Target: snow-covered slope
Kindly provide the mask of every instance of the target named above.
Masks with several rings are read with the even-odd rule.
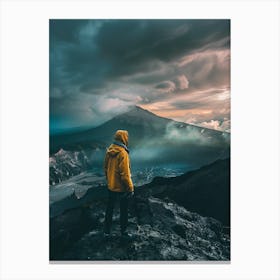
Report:
[[[54,185],[63,181],[75,175],[79,174],[84,171],[90,167],[90,160],[89,156],[91,153],[87,153],[83,150],[79,151],[67,151],[60,149],[59,151],[49,158],[49,184]]]

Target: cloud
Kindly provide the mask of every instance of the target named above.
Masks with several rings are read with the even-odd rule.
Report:
[[[155,87],[158,91],[163,92],[167,92],[167,93],[176,91],[181,90],[187,89],[189,85],[189,82],[185,75],[179,75],[172,81],[164,81],[156,85]]]
[[[79,35],[82,28],[86,26],[89,22],[88,20],[82,20],[59,19],[55,20],[50,20],[49,22],[50,34],[50,42],[51,44],[64,43],[71,43],[75,44],[79,39]],[[56,46],[51,45],[51,47],[55,47]]]
[[[174,92],[176,88],[176,86],[174,82],[170,81],[165,81],[155,86],[156,89],[161,92],[165,92],[169,93],[170,92]]]
[[[109,59],[113,66],[117,65],[119,67],[112,67],[110,73],[113,77],[133,72],[134,71],[138,72],[141,68],[146,70],[146,64],[148,61],[148,67],[152,67],[151,60],[158,60],[168,62],[201,48],[210,43],[214,44],[208,48],[216,49],[214,42],[224,38],[228,36],[229,26],[229,21],[225,20],[140,20],[113,20],[105,22],[100,29],[100,34],[97,38],[97,44],[100,50],[100,54]],[[224,46],[227,46],[227,42],[225,42]]]
[[[197,92],[211,88],[219,89],[224,88],[229,88],[229,30],[230,20],[50,20],[50,111],[52,119],[62,119],[70,125],[79,125],[92,124],[93,126],[134,104],[139,106],[148,104],[158,107],[157,102],[177,101],[169,98],[177,96],[198,95]],[[199,106],[201,102],[193,100],[188,106]],[[177,103],[178,108],[184,109],[181,104]],[[175,102],[171,107],[176,110]]]
[[[225,118],[224,120],[211,120],[207,122],[205,121],[206,122],[197,123],[197,125],[199,125],[203,127],[218,130],[228,132],[230,132],[230,120],[229,120]]]
[[[176,80],[177,84],[177,88],[181,90],[187,89],[189,86],[189,82],[185,75],[182,75],[178,76]]]
[[[188,123],[200,125],[204,122],[208,125],[212,124],[211,128],[215,128],[214,123],[211,123],[211,120],[229,120],[230,114],[230,92],[228,88],[222,88],[218,89],[214,88],[210,88],[206,90],[194,90],[186,94],[169,95],[168,97],[163,100],[156,100],[147,104],[141,105],[146,109],[151,111],[158,115],[176,120],[181,121]],[[224,125],[220,125],[220,130],[228,130],[228,127],[226,125],[226,121],[224,121]]]

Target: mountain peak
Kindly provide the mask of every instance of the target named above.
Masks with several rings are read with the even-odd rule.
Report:
[[[132,107],[130,111],[127,112],[147,112],[153,114],[151,112],[137,105],[136,105]]]
[[[161,117],[155,114],[150,111],[143,108],[137,105],[134,106],[130,108],[132,109],[121,115],[127,117],[127,116],[132,117],[139,117],[149,118],[155,119],[153,118],[160,119],[164,119],[170,121],[169,119]]]
[[[132,108],[132,110],[145,110],[143,108],[137,105],[134,105]]]

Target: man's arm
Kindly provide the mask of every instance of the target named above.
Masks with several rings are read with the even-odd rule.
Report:
[[[120,154],[119,168],[121,177],[121,179],[126,188],[127,191],[132,192],[134,191],[134,188],[133,183],[131,179],[131,175],[130,166],[129,157],[127,152],[124,152]]]

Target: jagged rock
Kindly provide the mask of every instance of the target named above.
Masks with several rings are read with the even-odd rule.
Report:
[[[51,229],[55,229],[52,235],[53,238],[51,244],[58,244],[58,247],[51,247],[51,259],[55,260],[184,260],[189,261],[194,260],[198,261],[205,260],[229,260],[230,256],[230,243],[229,236],[223,233],[221,223],[212,218],[207,218],[191,212],[171,201],[161,199],[153,197],[143,198],[134,199],[134,211],[130,211],[129,222],[129,231],[133,237],[127,240],[120,237],[119,228],[119,214],[116,210],[113,219],[112,235],[110,239],[104,239],[102,234],[105,206],[104,201],[93,203],[90,207],[73,209],[53,219]],[[57,240],[63,241],[63,246]]]
[[[90,160],[88,156],[86,151],[83,150],[79,151],[68,151],[61,149],[59,151],[49,158],[49,182],[50,186],[61,182],[75,175],[77,175],[86,170],[90,167]]]
[[[218,160],[197,170],[191,171],[179,176],[171,178],[155,177],[152,182],[143,186],[140,191],[145,195],[149,194],[161,198],[167,197],[178,204],[187,208],[188,210],[199,213],[204,216],[211,216],[220,221],[225,225],[230,226],[230,158],[222,160]]]

